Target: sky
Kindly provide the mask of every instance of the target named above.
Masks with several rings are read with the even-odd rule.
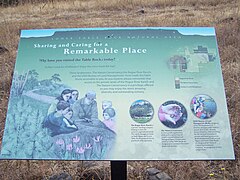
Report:
[[[180,33],[184,35],[200,35],[207,36],[211,35],[214,36],[215,34],[215,29],[212,27],[131,27],[127,28],[116,27],[112,28],[79,28],[53,29],[40,29],[22,30],[21,32],[21,36],[22,38],[37,37],[43,37],[52,36],[55,32],[64,31],[69,31],[88,30],[115,30],[113,29],[122,30],[132,30],[137,29],[141,30],[146,29],[151,29],[155,30],[159,29],[168,30],[176,30]]]

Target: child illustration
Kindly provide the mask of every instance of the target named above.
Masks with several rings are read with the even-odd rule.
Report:
[[[102,108],[103,112],[106,108],[112,108],[112,102],[107,100],[103,100],[105,101],[102,101]]]
[[[71,96],[71,91],[70,89],[66,89],[62,91],[60,96],[59,96],[53,101],[48,110],[48,115],[52,113],[53,112],[55,112],[57,105],[60,101],[64,101],[68,103],[69,103],[69,100]]]
[[[72,109],[68,109],[70,110],[64,115],[63,116],[63,120],[65,124],[66,127],[73,128],[77,129],[76,125],[72,123],[74,122],[71,121],[71,119],[73,115],[73,110]]]
[[[78,100],[79,94],[78,90],[74,90],[76,89],[72,90],[71,91],[71,96],[69,100],[69,103],[72,105],[73,104]]]
[[[70,105],[68,102],[64,101],[60,101],[59,103],[58,101],[57,107],[55,112],[51,113],[44,119],[43,126],[44,128],[48,128],[51,137],[61,134],[64,134],[71,133],[77,130],[77,128],[74,124],[70,122],[72,115],[73,114],[71,108],[70,110]]]
[[[114,109],[112,108],[106,108],[105,110],[104,108],[103,115],[103,119],[104,117],[103,123],[110,129],[115,132],[116,131],[115,122],[115,116],[116,114]]]

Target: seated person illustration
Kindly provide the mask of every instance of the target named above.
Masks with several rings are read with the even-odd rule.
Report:
[[[68,127],[77,129],[76,125],[74,125],[74,124],[71,120],[71,119],[73,115],[73,110],[72,109],[68,109],[70,110],[64,115],[62,116],[64,116],[63,120],[67,128]]]
[[[53,101],[48,110],[48,115],[56,110],[57,105],[60,101],[64,101],[69,103],[69,99],[71,98],[71,91],[70,89],[66,89],[62,91],[60,95],[61,96],[59,96]]]
[[[78,100],[79,94],[78,90],[74,90],[76,89],[72,90],[71,91],[71,96],[69,100],[69,103],[72,105],[73,104]]]
[[[97,102],[95,101],[96,97],[96,93],[93,91],[88,91],[85,96],[85,97],[78,100],[72,105],[73,113],[73,120],[75,121],[79,121],[92,122],[98,120],[98,117]]]
[[[70,120],[73,114],[71,108],[70,110],[70,105],[68,102],[64,101],[60,101],[59,103],[58,101],[57,107],[55,112],[49,114],[44,120],[43,124],[43,128],[48,128],[51,137],[61,134],[64,134],[71,133],[78,130],[77,129],[77,128]]]
[[[103,123],[110,129],[115,132],[115,116],[116,114],[114,109],[112,108],[106,108],[105,110],[104,108],[103,115],[103,119],[104,117]]]
[[[112,102],[107,100],[103,100],[105,101],[102,101],[102,108],[103,112],[106,108],[112,108]]]

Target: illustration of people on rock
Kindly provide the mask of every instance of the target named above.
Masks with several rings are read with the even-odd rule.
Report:
[[[201,94],[203,95],[196,95],[196,96],[192,98],[191,102],[190,107],[195,116],[201,119],[208,119],[212,117],[216,114],[217,108],[217,106],[215,102],[210,96]]]
[[[164,103],[160,106],[158,113],[158,117],[161,122],[166,126],[170,128],[177,128],[182,126],[187,120],[187,112],[185,108],[182,104],[177,101],[168,101]]]
[[[87,92],[83,98],[78,99],[79,91],[75,89],[73,90],[65,89],[57,99],[51,104],[49,109],[52,111],[54,105],[57,101],[56,110],[47,115],[42,124],[42,127],[47,129],[50,136],[53,137],[54,147],[54,153],[60,158],[64,158],[68,155],[67,159],[104,159],[108,152],[106,149],[110,150],[112,145],[113,145],[116,134],[115,133],[115,117],[116,113],[112,106],[112,101],[103,101],[102,105],[103,113],[103,122],[98,117],[98,111],[96,99],[96,92],[91,90]],[[103,142],[103,147],[101,147],[100,142]],[[79,141],[75,141],[77,137]],[[78,146],[75,145],[77,142]]]

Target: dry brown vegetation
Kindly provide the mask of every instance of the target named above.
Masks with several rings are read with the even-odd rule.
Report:
[[[224,80],[233,138],[234,146],[236,157],[236,161],[134,161],[128,162],[128,179],[146,179],[146,167],[155,167],[167,173],[174,179],[240,179],[240,125],[239,121],[240,113],[240,43],[240,0],[234,0],[143,0],[80,0],[58,1],[52,0],[50,1],[30,1],[33,3],[21,3],[17,6],[11,7],[0,7],[0,46],[7,48],[7,51],[0,54],[0,73],[1,77],[0,82],[0,137],[2,137],[6,114],[8,98],[19,38],[20,29],[48,28],[91,27],[155,26],[212,26],[216,28],[217,37],[222,66]],[[109,179],[110,173],[109,162],[98,162],[99,166],[91,166],[88,162],[74,161],[5,161],[0,161],[0,179],[47,179],[51,176],[63,172],[70,174],[75,179]],[[138,11],[144,7],[144,14]]]

